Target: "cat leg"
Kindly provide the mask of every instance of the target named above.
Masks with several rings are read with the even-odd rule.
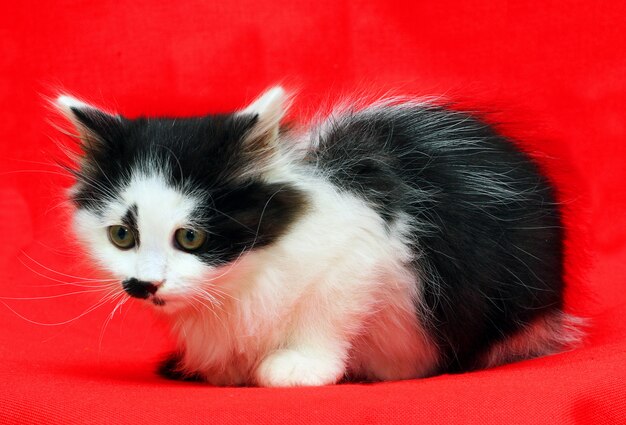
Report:
[[[345,350],[334,351],[323,347],[315,347],[311,346],[305,347],[299,347],[281,349],[273,352],[262,361],[256,372],[257,383],[262,386],[273,387],[306,386],[319,386],[337,383],[345,374]]]
[[[256,384],[263,386],[277,387],[294,386],[316,386],[336,383],[344,377],[351,342],[360,329],[373,304],[373,291],[366,288],[376,283],[360,282],[344,282],[340,284],[327,283],[323,288],[318,288],[315,294],[310,294],[303,298],[300,304],[294,309],[286,343],[275,351],[271,352],[260,362],[255,374]],[[357,286],[361,291],[349,291]]]

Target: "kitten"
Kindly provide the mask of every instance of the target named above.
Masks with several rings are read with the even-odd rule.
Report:
[[[555,191],[530,158],[484,123],[468,114],[416,102],[383,102],[336,115],[296,137],[280,128],[287,98],[282,88],[276,86],[240,112],[192,118],[123,118],[67,96],[58,97],[56,105],[77,128],[84,153],[75,172],[77,180],[70,193],[75,205],[74,230],[98,264],[115,275],[128,295],[152,305],[169,322],[179,348],[159,369],[167,377],[202,380],[215,385],[299,386],[333,384],[345,378],[368,380],[399,380],[472,370],[558,352],[574,346],[580,337],[576,318],[563,313],[563,229]]]

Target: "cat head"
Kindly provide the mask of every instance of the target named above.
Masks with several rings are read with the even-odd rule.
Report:
[[[236,113],[189,118],[127,118],[107,112],[68,96],[58,97],[56,105],[75,127],[80,138],[82,154],[74,171],[76,182],[69,194],[75,206],[73,227],[77,237],[101,266],[117,278],[128,295],[147,300],[164,310],[174,311],[192,303],[194,299],[206,299],[236,288],[229,287],[226,271],[251,252],[270,244],[282,235],[296,218],[306,203],[303,194],[290,184],[275,178],[285,164],[285,153],[279,142],[279,123],[284,113],[285,93],[278,87],[270,90],[246,108]]]

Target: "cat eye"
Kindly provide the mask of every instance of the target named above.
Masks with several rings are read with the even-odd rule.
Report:
[[[175,242],[177,247],[182,250],[187,252],[191,252],[196,250],[200,248],[204,243],[206,239],[206,234],[204,231],[187,228],[181,228],[175,231]]]
[[[127,227],[120,225],[113,225],[108,228],[108,232],[109,240],[117,247],[124,250],[132,248],[135,244],[135,237],[132,231]]]

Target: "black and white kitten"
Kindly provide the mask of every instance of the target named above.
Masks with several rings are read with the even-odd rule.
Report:
[[[296,386],[333,384],[345,377],[368,380],[396,380],[478,369],[557,352],[578,342],[577,319],[563,312],[563,229],[554,189],[526,154],[475,117],[427,103],[388,101],[334,115],[297,138],[279,127],[287,99],[282,88],[276,86],[239,113],[191,118],[126,118],[103,111],[68,96],[59,97],[56,104],[78,129],[83,149],[71,195],[76,207],[73,227],[98,264],[116,276],[129,296],[147,301],[166,318],[178,342],[178,352],[163,364],[160,371],[169,377],[194,378],[218,385]]]

